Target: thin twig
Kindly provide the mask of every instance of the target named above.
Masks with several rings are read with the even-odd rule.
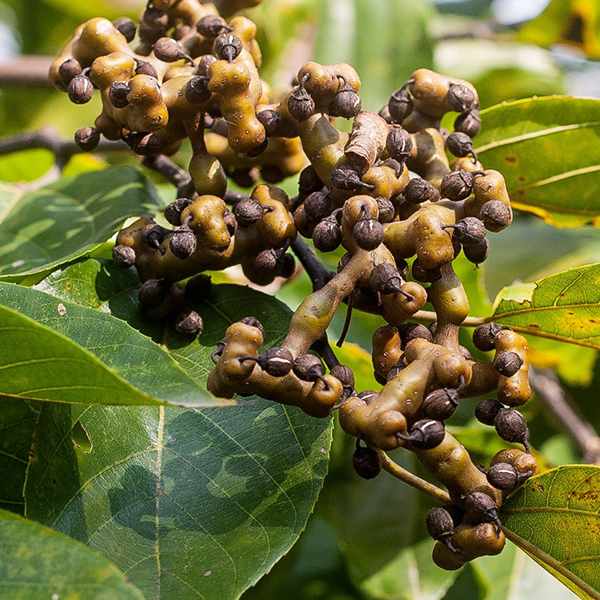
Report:
[[[324,287],[334,274],[324,267],[323,265],[304,241],[298,236],[291,245],[292,250],[297,256],[307,273],[313,284],[313,291],[316,291]]]
[[[581,450],[584,462],[590,464],[600,464],[600,438],[592,425],[581,417],[570,404],[566,394],[562,388],[555,373],[548,369],[542,370],[531,368],[529,375],[530,384],[538,397],[557,418],[564,427],[569,435],[577,444]]]
[[[383,462],[383,469],[398,479],[419,490],[429,495],[443,504],[447,504],[451,503],[451,499],[448,493],[434,485],[408,471],[390,459],[385,452],[378,450]]]
[[[340,363],[329,343],[328,338],[325,332],[318,340],[313,343],[311,349],[318,353],[323,359],[329,370],[333,369],[334,367],[339,365]]]
[[[412,319],[424,321],[429,322],[435,322],[438,318],[436,313],[432,311],[427,311],[421,310],[413,315]],[[477,327],[490,321],[489,319],[481,317],[468,317],[463,321],[462,326],[469,327]]]
[[[0,87],[16,86],[39,87],[51,87],[48,75],[51,63],[53,62],[54,58],[43,56],[19,56],[8,62],[0,64]]]

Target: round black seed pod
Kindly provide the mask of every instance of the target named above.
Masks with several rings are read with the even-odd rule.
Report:
[[[342,235],[341,230],[335,219],[330,218],[326,218],[316,225],[313,231],[312,239],[316,248],[322,252],[330,252],[338,248],[342,240]]]
[[[490,246],[489,242],[486,237],[480,244],[471,246],[465,247],[463,249],[465,256],[468,260],[476,265],[478,265],[483,262],[488,258],[490,250]]]
[[[384,197],[379,197],[376,199],[379,211],[378,216],[378,220],[382,223],[387,223],[393,221],[395,214],[395,208],[393,203],[388,199]]]
[[[277,133],[282,121],[281,117],[276,111],[268,109],[269,110],[264,110],[257,113],[257,118],[259,122],[263,125],[267,137],[276,136]]]
[[[246,317],[241,320],[241,323],[254,327],[260,330],[261,334],[264,336],[265,331],[263,326],[259,320],[254,317]]]
[[[170,63],[187,57],[181,46],[176,41],[169,37],[161,37],[156,42],[153,49],[156,58],[164,62]]]
[[[509,327],[500,325],[495,323],[486,323],[488,324],[481,325],[476,328],[473,333],[473,342],[476,348],[482,351],[490,351],[494,349],[494,338],[499,332],[506,329],[510,329]]]
[[[217,58],[212,54],[204,54],[200,59],[197,66],[196,71],[198,75],[204,77],[209,76],[210,69],[211,65],[217,62]]]
[[[279,166],[270,164],[272,165],[265,165],[261,167],[260,172],[261,176],[263,180],[269,183],[275,184],[281,182],[285,177]],[[246,156],[250,156],[251,154],[249,151]]]
[[[370,251],[378,247],[384,241],[384,230],[382,225],[377,219],[370,217],[359,219],[353,229],[353,236],[357,245],[364,250]]]
[[[488,522],[496,524],[500,529],[501,525],[498,516],[498,508],[496,502],[488,495],[482,492],[474,492],[466,496],[464,503],[466,512],[473,521],[481,523],[482,522]]]
[[[380,110],[378,114],[381,117],[389,124],[393,124],[393,120],[390,113],[388,105],[386,103]]]
[[[407,90],[403,89],[400,89],[393,92],[387,105],[391,118],[400,124],[405,118],[409,116],[413,109],[413,102]]]
[[[475,95],[471,89],[461,84],[457,84],[451,83],[446,98],[447,102],[451,110],[462,113],[472,110],[475,107],[476,101]]]
[[[257,357],[257,362],[261,368],[267,373],[275,377],[282,377],[288,374],[292,369],[294,361],[293,356],[289,350],[283,347],[274,347],[264,352]]]
[[[149,62],[140,60],[141,59],[136,59],[136,75],[146,75],[158,79],[158,74],[155,67]]]
[[[303,197],[307,197],[310,194],[321,190],[324,185],[322,181],[319,177],[316,171],[312,165],[309,165],[301,171],[299,178],[299,192]],[[262,111],[259,115],[270,111]]]
[[[440,199],[440,191],[428,181],[421,178],[414,178],[408,182],[403,192],[404,199],[411,204],[419,204],[428,201],[435,202]]]
[[[388,263],[380,263],[372,269],[369,278],[369,286],[374,290],[383,294],[398,293],[401,289],[401,282],[400,274],[394,266]]]
[[[142,54],[147,55],[150,53],[149,47],[153,45],[156,41],[167,34],[167,29],[162,27],[156,27],[153,25],[146,22],[140,22],[138,29],[138,34],[140,39],[146,47]]]
[[[70,101],[76,104],[84,104],[88,102],[92,99],[94,90],[92,83],[89,78],[79,74],[70,81],[67,91]]]
[[[352,461],[353,466],[357,474],[364,479],[372,479],[375,477],[381,472],[383,464],[381,456],[374,450],[372,448],[357,446],[353,454]]]
[[[144,10],[141,19],[141,21],[146,24],[151,26],[156,29],[167,29],[169,24],[169,18],[166,12],[162,10],[153,7],[149,7]]]
[[[74,138],[75,142],[79,148],[86,152],[91,152],[98,146],[100,139],[100,134],[99,130],[92,127],[86,127],[79,128],[75,133]]]
[[[459,404],[458,399],[458,390],[449,388],[441,388],[432,392],[425,397],[422,406],[423,414],[426,418],[438,421],[444,421],[450,418],[454,413]]]
[[[135,251],[131,247],[123,245],[117,245],[113,247],[112,254],[113,260],[118,267],[123,268],[128,268],[134,265],[136,257]]]
[[[472,193],[473,176],[470,172],[463,170],[449,172],[442,178],[440,189],[442,196],[453,201],[459,201],[468,197]]]
[[[488,482],[494,487],[501,490],[511,490],[516,488],[519,484],[519,474],[515,467],[508,463],[500,462],[491,466],[486,475]]]
[[[143,305],[149,308],[155,308],[161,305],[165,299],[168,292],[169,286],[162,280],[154,279],[150,279],[144,282],[140,288],[138,298]]]
[[[372,403],[376,400],[379,395],[378,391],[372,390],[366,390],[361,392],[356,396],[365,402],[368,405]]]
[[[381,308],[380,295],[372,289],[363,287],[354,290],[352,297],[353,306],[359,310],[375,314],[379,314]]]
[[[185,287],[185,294],[187,298],[196,301],[208,297],[212,286],[212,281],[210,276],[203,274],[199,274],[189,279]]]
[[[428,328],[421,324],[407,322],[397,326],[403,348],[411,341],[415,339],[424,339],[432,343],[433,337],[431,332]]]
[[[183,225],[178,229],[173,232],[168,243],[172,254],[181,259],[185,259],[191,256],[197,248],[197,239],[193,231],[187,226]]]
[[[221,34],[225,30],[230,30],[223,18],[217,15],[208,15],[201,18],[197,23],[196,27],[199,34],[207,38],[215,38]]]
[[[186,85],[184,94],[187,101],[193,104],[199,104],[207,102],[210,98],[212,94],[208,87],[209,77],[205,76],[197,76],[191,78]]]
[[[128,43],[130,43],[134,40],[136,32],[136,24],[129,18],[124,16],[120,17],[113,21],[113,24],[118,31],[123,35]]]
[[[268,250],[261,251],[255,258],[253,262],[255,268],[258,272],[261,280],[263,277],[268,278],[276,276],[280,271],[281,265],[279,261],[279,257],[280,251],[273,249],[266,249]]]
[[[453,229],[453,237],[457,239],[463,246],[473,246],[481,243],[486,238],[486,229],[482,221],[475,217],[467,217],[454,224],[445,227]]]
[[[324,375],[324,368],[322,362],[317,356],[310,354],[304,354],[295,359],[293,366],[294,372],[299,379],[306,381],[315,381]]]
[[[399,438],[410,443],[414,447],[425,450],[437,447],[443,440],[445,436],[445,428],[443,422],[435,420],[423,419],[414,423],[410,430],[408,435],[396,434]]]
[[[353,388],[355,384],[355,379],[352,371],[347,365],[338,364],[331,369],[330,374],[335,377],[341,382],[344,387]]]
[[[391,368],[387,375],[386,382],[388,382],[395,378],[407,365],[404,363],[403,359],[401,359]]]
[[[458,132],[453,132],[445,139],[446,148],[452,155],[459,157],[465,157],[473,153],[473,147],[471,138],[466,134]]]
[[[288,99],[287,106],[290,116],[300,122],[305,121],[313,115],[315,111],[315,103],[313,99],[303,86],[300,86],[291,93]]]
[[[471,138],[475,137],[480,132],[482,123],[479,112],[479,111],[475,109],[458,116],[454,123],[454,130],[457,132],[463,133],[467,135]]]
[[[493,426],[497,415],[505,407],[499,402],[492,399],[486,399],[477,404],[475,408],[475,416],[478,421],[489,426]]]
[[[452,536],[454,528],[454,523],[450,512],[443,508],[437,508],[437,507],[429,510],[426,516],[425,523],[428,534],[435,540],[440,541]]]
[[[127,97],[130,91],[129,86],[126,82],[122,81],[113,81],[109,88],[109,92],[108,96],[111,103],[115,108],[123,108],[129,104]]]
[[[404,129],[400,127],[396,127],[390,131],[386,139],[386,148],[391,158],[392,158],[402,163],[407,159],[411,152],[413,147],[412,139],[409,133]]]
[[[329,113],[331,116],[340,117],[348,119],[355,117],[362,109],[362,103],[359,94],[351,87],[346,83],[345,85],[334,97],[328,108]]]
[[[526,444],[528,433],[528,429],[526,421],[522,414],[516,410],[511,408],[502,408],[499,412],[494,421],[494,426],[499,436],[506,441],[513,443],[519,443]]]
[[[198,313],[192,310],[188,310],[180,314],[176,319],[175,328],[177,332],[190,337],[194,337],[200,334],[203,328],[203,323],[202,319]]]
[[[418,259],[414,259],[411,269],[412,275],[415,280],[422,283],[431,283],[439,280],[442,276],[440,267],[436,267],[431,269],[426,269],[422,267]]]
[[[225,224],[230,235],[234,235],[237,228],[237,221],[235,216],[230,210],[226,210],[223,215],[223,220]]]
[[[360,191],[364,189],[373,189],[374,186],[362,182],[359,173],[351,164],[344,163],[337,166],[332,172],[330,177],[331,187],[347,191]]]
[[[479,217],[487,230],[494,232],[500,231],[509,225],[511,221],[511,211],[504,203],[499,200],[492,200],[483,204],[481,208]]]
[[[281,269],[280,276],[287,279],[291,277],[295,273],[296,267],[296,262],[293,256],[289,253],[285,253],[281,258]]]
[[[165,219],[171,224],[175,226],[181,225],[181,215],[184,209],[192,203],[192,200],[187,198],[178,198],[166,207],[164,213]]]
[[[230,33],[223,33],[217,37],[214,43],[214,52],[217,57],[222,60],[232,61],[239,55],[243,48],[243,45],[240,39],[236,36]]]
[[[60,66],[58,71],[60,79],[64,84],[68,85],[73,79],[81,74],[82,68],[79,62],[74,58],[69,58],[63,62]]]
[[[248,227],[257,222],[264,215],[264,206],[254,199],[245,199],[237,203],[233,210],[233,212],[236,218],[238,225],[243,228]]]
[[[513,352],[503,352],[496,357],[494,361],[494,367],[499,373],[505,377],[511,377],[516,374],[523,364],[523,361],[517,353]]]
[[[319,221],[329,215],[332,209],[331,200],[329,193],[325,191],[316,191],[307,196],[304,202],[304,208],[307,215],[312,221]]]
[[[152,223],[146,226],[145,226],[142,232],[142,235],[146,243],[151,247],[157,250],[164,239],[166,234],[166,230],[156,223]]]

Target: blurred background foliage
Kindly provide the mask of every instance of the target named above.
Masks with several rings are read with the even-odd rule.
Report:
[[[511,99],[553,94],[600,96],[600,1],[592,0],[266,0],[248,14],[257,22],[264,61],[261,73],[273,86],[288,86],[300,65],[311,58],[323,63],[350,62],[362,78],[363,107],[377,111],[416,68],[426,67],[469,80],[478,88],[483,108]],[[256,587],[244,594],[244,600],[280,598],[311,600],[455,600],[517,600],[545,596],[553,600],[574,599],[574,595],[512,546],[499,557],[478,559],[458,573],[446,573],[433,566],[423,524],[429,499],[385,475],[368,482],[358,480],[349,463],[354,441],[337,429],[330,471],[315,512],[299,542]],[[531,216],[519,215],[512,227],[498,236],[491,235],[491,258],[477,271],[466,261],[455,262],[470,297],[473,315],[489,315],[494,297],[504,287],[516,281],[529,281],[579,265],[600,262],[599,232],[596,228],[556,229]],[[100,15],[113,19],[124,14],[135,17],[143,3],[137,0],[5,0],[0,3],[0,66],[21,54],[55,56],[81,21]],[[6,135],[50,124],[67,137],[79,127],[91,124],[100,107],[98,97],[85,106],[73,106],[64,95],[48,87],[3,87],[0,82],[0,133]],[[533,357],[537,366],[555,369],[580,411],[599,429],[600,415],[595,406],[600,389],[600,375],[594,350],[532,338]],[[545,466],[581,461],[577,448],[547,415],[536,398],[523,409],[530,423],[533,446]],[[339,358],[355,367],[359,390],[375,387],[370,359],[371,332],[382,323],[376,316],[355,314]],[[35,150],[0,158],[0,181],[31,181],[52,167],[51,152]],[[484,464],[500,448],[497,437],[470,419],[472,403],[453,419],[453,431]],[[308,278],[300,275],[278,290],[278,296],[294,309],[311,290]],[[84,155],[73,157],[64,174],[99,168],[123,158]],[[329,332],[334,341],[339,335],[345,318],[341,309]],[[236,271],[215,275],[215,281],[239,279]],[[175,191],[162,184],[158,187],[168,202]],[[325,263],[333,270],[340,255],[324,256]],[[185,150],[176,159],[185,164]],[[464,345],[473,349],[465,332]],[[295,181],[285,187],[293,194]],[[396,461],[412,459],[397,455]]]

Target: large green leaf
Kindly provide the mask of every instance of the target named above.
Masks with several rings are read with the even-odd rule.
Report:
[[[3,375],[0,379],[0,395],[33,399],[90,404],[169,404],[181,406],[216,406],[228,403],[215,398],[189,376],[165,350],[122,321],[104,312],[64,301],[39,291],[13,284],[0,282],[0,365]],[[177,344],[185,346],[178,337]]]
[[[600,100],[555,96],[520,100],[495,106],[482,112],[483,130],[476,140],[478,154],[485,167],[497,169],[503,173],[511,199],[515,207],[533,212],[553,224],[560,226],[577,226],[591,221],[600,215],[600,146],[597,139],[600,134]]]
[[[57,600],[61,598],[76,600],[144,600],[142,593],[108,560],[77,542],[48,528],[22,518],[4,510],[0,510],[0,596],[5,600]]]
[[[116,167],[109,169],[60,179],[44,188],[21,195],[16,189],[9,203],[2,201],[0,208],[0,276],[5,279],[43,271],[74,259],[87,253],[104,242],[116,232],[128,217],[151,213],[158,205],[158,199],[151,185],[139,170],[129,167]]]
[[[501,519],[509,539],[529,554],[540,564],[582,598],[600,598],[600,558],[598,551],[600,544],[600,467],[575,465],[559,467],[532,478],[509,498],[502,508]]]
[[[496,308],[489,320],[510,326],[517,331],[597,349],[600,349],[600,265],[591,265],[573,269],[548,277],[537,282],[535,287],[531,284],[515,286],[501,291],[496,302]]]

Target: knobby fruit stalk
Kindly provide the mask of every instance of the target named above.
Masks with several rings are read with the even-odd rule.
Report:
[[[389,466],[380,451],[401,448],[414,452],[426,469],[447,489],[452,503],[430,511],[426,527],[436,542],[432,558],[441,567],[454,570],[477,556],[499,553],[505,542],[497,514],[505,496],[539,470],[527,444],[527,424],[516,408],[529,399],[527,342],[521,335],[493,323],[475,329],[474,346],[495,356],[490,360],[474,359],[459,342],[459,330],[469,313],[468,297],[451,264],[462,251],[473,264],[483,262],[489,254],[487,231],[498,232],[512,223],[512,209],[503,176],[479,163],[472,142],[481,126],[477,91],[470,83],[419,68],[377,114],[361,109],[359,76],[350,65],[307,63],[299,70],[294,88],[278,93],[259,77],[261,57],[253,21],[232,14],[261,0],[241,0],[206,5],[196,0],[152,0],[140,15],[139,26],[124,17],[113,22],[97,17],[81,25],[50,69],[50,80],[76,104],[87,103],[98,88],[103,107],[93,126],[78,130],[74,138],[84,151],[93,151],[101,138],[125,140],[135,153],[145,156],[172,155],[188,137],[193,151],[189,171],[193,185],[164,211],[171,230],[144,216],[119,232],[113,256],[119,268],[135,266],[143,283],[139,295],[140,309],[148,319],[173,321],[176,332],[191,339],[202,332],[202,319],[185,304],[210,293],[210,279],[201,273],[240,264],[249,280],[262,286],[294,274],[294,257],[288,252],[298,235],[310,238],[321,253],[345,248],[336,273],[321,272],[314,290],[294,312],[287,335],[280,347],[262,351],[264,328],[252,315],[230,326],[212,356],[215,366],[208,378],[208,389],[217,396],[252,395],[298,407],[313,417],[327,417],[338,408],[341,428],[358,439],[353,463],[359,475],[370,479]],[[326,332],[341,302],[348,302],[348,309],[378,314],[385,323],[373,333],[373,365],[381,390],[357,391],[350,367],[339,364],[327,346],[330,374],[310,348],[322,348]],[[465,448],[445,429],[444,422],[453,415],[461,399],[495,393],[498,397],[478,403],[474,414],[484,424],[494,426],[502,440],[523,445],[525,452],[513,449],[498,452],[489,469],[475,466]],[[300,172],[298,196],[290,200],[275,183]],[[229,207],[225,201],[228,179],[252,190]],[[409,321],[430,301],[437,319],[429,328]],[[448,112],[457,113],[452,134],[440,129],[440,119]],[[350,134],[337,129],[337,118],[354,119]],[[177,283],[188,278],[184,291]]]

